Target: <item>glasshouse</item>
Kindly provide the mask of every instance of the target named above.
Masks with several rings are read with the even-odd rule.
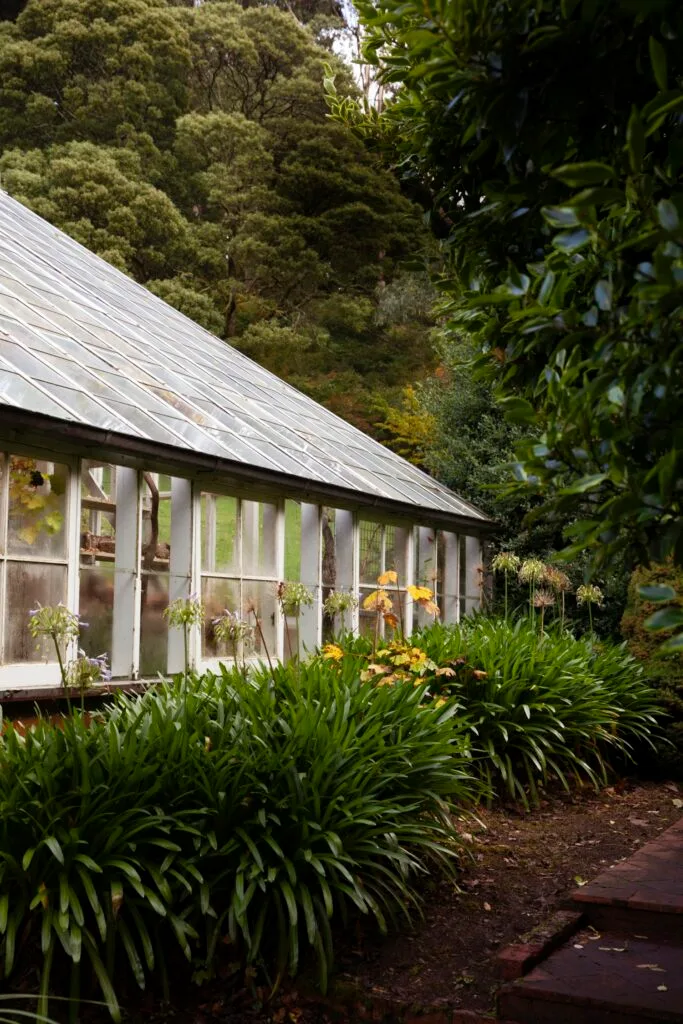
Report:
[[[30,636],[28,621],[33,608],[62,603],[86,623],[78,643],[89,657],[107,656],[113,681],[121,685],[183,668],[185,636],[163,613],[174,599],[200,595],[206,614],[190,631],[190,660],[198,669],[232,657],[211,626],[224,611],[258,617],[260,628],[251,655],[284,657],[292,644],[293,624],[277,594],[281,581],[301,581],[313,597],[297,620],[296,643],[310,650],[340,625],[329,595],[349,594],[344,627],[363,631],[375,617],[362,606],[380,574],[393,569],[406,630],[419,623],[423,608],[405,597],[409,586],[428,585],[444,621],[455,621],[479,605],[481,580],[481,542],[491,524],[483,514],[423,472],[285,383],[174,309],[0,191],[0,561],[0,688],[4,698],[55,693],[60,676],[54,650]]]

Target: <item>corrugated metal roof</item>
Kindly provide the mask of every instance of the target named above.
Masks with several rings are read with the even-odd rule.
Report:
[[[121,435],[138,438],[268,471],[367,496],[374,503],[397,503],[487,522],[487,517],[432,478],[284,382],[189,319],[0,190],[0,404]]]

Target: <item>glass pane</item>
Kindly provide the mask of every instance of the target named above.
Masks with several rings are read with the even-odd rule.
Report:
[[[467,585],[467,560],[466,537],[462,534],[459,539],[459,581],[460,603],[460,614],[464,616],[467,612],[467,603],[466,599]]]
[[[233,652],[230,644],[216,642],[214,630],[214,620],[221,616],[225,610],[232,612],[240,611],[240,586],[239,581],[219,578],[203,577],[202,582],[202,591],[201,595],[205,610],[205,620],[203,628],[202,647],[202,658],[233,658]]]
[[[113,564],[115,560],[116,505],[115,497],[116,485],[116,466],[91,461],[87,461],[82,464],[81,481],[81,519],[80,558],[81,564]]]
[[[421,527],[417,532],[417,583],[434,590],[437,576],[437,564],[435,535],[433,530]]]
[[[359,619],[359,631],[361,635],[369,636],[373,636],[377,628],[377,613],[373,610],[366,610],[363,606],[363,602],[368,595],[373,592],[371,588],[366,588],[360,590],[358,615]],[[381,629],[377,634],[381,636]]]
[[[324,611],[324,605],[328,598],[337,588],[337,565],[335,508],[323,506],[322,511],[322,535],[321,539],[322,547],[321,571],[322,575],[322,600],[323,604],[322,631],[323,642],[330,642],[334,637],[336,630],[335,614]]]
[[[170,478],[147,472],[143,475],[142,502],[142,528],[140,541],[141,547],[140,554],[142,571],[168,571],[170,558],[171,522],[171,505]],[[166,481],[167,489],[163,490],[163,481]]]
[[[272,583],[244,580],[243,586],[242,615],[249,624],[255,624],[254,609],[258,615],[268,653],[273,660],[277,655],[277,616],[278,612],[275,588]],[[262,638],[257,629],[255,639],[255,648],[254,652],[257,657],[265,659],[267,657]]]
[[[382,573],[382,543],[383,525],[363,520],[359,522],[360,541],[360,583],[376,584],[377,578]]]
[[[276,559],[277,505],[250,501],[242,501],[241,513],[242,545],[243,574],[247,575],[266,576],[274,578],[277,570]]]
[[[35,641],[31,636],[28,629],[29,614],[39,603],[44,606],[55,605],[66,600],[67,571],[65,566],[16,562],[8,562],[6,568],[6,614],[4,628],[4,663],[51,661],[57,661],[52,641]]]
[[[239,573],[239,515],[238,500],[233,497],[202,493],[201,498],[201,567],[203,572]]]
[[[98,657],[105,653],[111,665],[114,592],[114,576],[115,572],[113,564],[103,564],[98,561],[91,565],[82,565],[80,571],[80,584],[79,613],[82,620],[89,625],[81,631],[80,646],[89,657]]]
[[[337,577],[336,546],[335,541],[335,508],[323,507],[322,512],[322,578],[323,588],[329,590],[334,589]],[[328,595],[324,592],[323,599]]]
[[[285,500],[285,579],[289,581],[300,581],[301,575],[301,504],[291,500]]]
[[[436,541],[436,574],[434,584],[435,600],[439,607],[442,616],[443,618],[445,608],[444,595],[444,577],[445,555],[445,540],[443,531],[438,531]]]
[[[167,672],[168,636],[168,626],[163,614],[169,602],[169,578],[167,574],[151,572],[142,574],[141,589],[140,650],[139,668],[140,675],[145,677]]]
[[[166,475],[160,474],[155,479],[159,492],[159,542],[167,547],[170,553],[171,531],[171,501],[172,477]]]
[[[32,558],[50,557],[66,558],[66,520],[68,468],[63,465],[20,456],[11,456],[9,464],[8,554],[28,556]]]
[[[404,528],[388,525],[385,529],[385,552],[384,569],[397,571],[400,586],[404,586],[408,583],[406,557],[408,541],[412,531]]]

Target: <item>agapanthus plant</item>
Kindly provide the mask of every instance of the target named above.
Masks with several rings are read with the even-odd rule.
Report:
[[[179,598],[173,601],[164,611],[164,616],[167,620],[170,627],[183,629],[185,674],[188,675],[190,658],[189,651],[190,631],[193,626],[200,625],[204,622],[205,613],[203,604],[198,595],[194,594],[187,598]]]
[[[81,628],[87,627],[87,623],[81,621],[77,615],[69,610],[61,601],[58,605],[46,606],[39,605],[29,612],[29,631],[35,640],[43,638],[52,640],[54,646],[59,667],[61,680],[65,695],[69,712],[71,712],[71,706],[68,691],[69,687],[68,668],[65,660],[66,650],[70,643],[79,638]]]
[[[352,611],[358,604],[358,599],[351,593],[340,591],[332,591],[327,597],[324,603],[323,608],[325,614],[333,618],[339,615],[340,621],[340,633],[343,635],[346,631],[346,613]]]
[[[589,621],[589,629],[593,632],[592,605],[602,606],[603,596],[602,590],[597,585],[589,584],[585,584],[577,588],[576,596],[578,605],[586,605],[588,609]]]
[[[238,656],[241,650],[242,658],[242,666],[243,674],[247,674],[244,660],[247,654],[253,649],[255,641],[255,630],[253,626],[239,615],[237,611],[233,612],[226,608],[222,614],[213,620],[214,636],[217,642],[225,644],[231,649],[236,666],[238,662]]]
[[[492,567],[495,572],[503,572],[504,576],[504,595],[505,617],[507,620],[508,614],[508,574],[519,571],[520,561],[518,556],[513,553],[507,552],[500,552],[492,559]]]
[[[298,657],[300,645],[300,619],[302,607],[312,606],[314,602],[314,596],[311,590],[304,584],[300,582],[283,582],[277,584],[277,598],[286,624],[286,618],[292,615],[295,619],[296,645],[296,657]],[[289,630],[285,627],[285,632],[291,660],[295,657]]]

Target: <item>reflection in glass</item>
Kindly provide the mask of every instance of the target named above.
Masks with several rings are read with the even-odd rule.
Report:
[[[469,603],[467,599],[467,551],[466,536],[462,534],[459,538],[459,582],[460,604],[460,616],[466,615],[469,610]]]
[[[286,499],[285,507],[285,579],[289,581],[299,581],[301,577],[301,504],[293,500]]]
[[[359,524],[360,538],[360,578],[361,584],[376,584],[377,578],[382,573],[382,553],[383,531],[383,525],[361,519]]]
[[[242,501],[241,506],[242,555],[243,574],[250,576],[267,576],[274,577],[276,573],[276,549],[277,505],[251,501]]]
[[[255,611],[259,619],[261,630],[264,636],[267,653],[262,638],[257,629],[255,639],[255,656],[266,659],[268,653],[272,660],[277,654],[277,617],[278,611],[275,585],[269,582],[259,582],[243,580],[242,613],[246,621],[255,625]]]
[[[322,637],[324,643],[330,642],[334,639],[336,631],[335,615],[325,611],[325,603],[331,594],[337,589],[338,576],[336,529],[336,510],[332,507],[323,507],[321,520],[322,530],[322,598],[323,606],[322,629]]]
[[[170,556],[171,524],[171,477],[144,471],[143,476],[142,507],[142,529],[140,539],[140,549],[141,567],[144,571],[168,571]]]
[[[139,672],[143,677],[166,672],[168,663],[168,624],[164,614],[169,602],[169,579],[172,506],[171,499],[171,477],[146,471],[142,475],[142,529],[140,539],[141,602]]]
[[[360,601],[358,614],[360,635],[365,636],[374,636],[376,629],[376,623],[377,618],[375,610],[368,610],[363,607],[363,602],[373,590],[368,589],[360,591]]]
[[[168,649],[168,625],[163,613],[169,604],[169,578],[167,574],[150,572],[143,574],[141,584],[142,593],[140,627],[140,655],[139,672],[142,677],[153,676],[167,671]]]
[[[56,661],[55,651],[51,640],[36,641],[31,636],[28,629],[29,614],[39,604],[46,606],[66,602],[67,566],[18,562],[8,562],[6,566],[6,615],[4,625],[4,662],[9,663],[22,662]]]
[[[239,519],[238,498],[201,493],[201,572],[239,573]]]
[[[203,628],[202,645],[202,658],[233,658],[233,652],[226,643],[217,643],[214,630],[214,620],[220,617],[226,610],[235,613],[240,611],[240,581],[221,578],[203,577],[202,582],[202,591],[201,595],[205,610],[205,620]]]
[[[392,570],[397,572],[400,586],[406,586],[407,567],[406,560],[410,530],[392,525],[386,525],[385,530],[385,549],[384,570]]]
[[[66,466],[22,456],[11,456],[9,462],[9,489],[8,554],[35,558],[64,558],[66,554],[66,513],[68,470]]]
[[[79,614],[81,619],[89,625],[81,631],[80,646],[88,657],[98,657],[105,652],[111,665],[113,626],[114,584],[115,572],[113,564],[102,564],[98,563],[91,566],[81,565],[80,578]]]

